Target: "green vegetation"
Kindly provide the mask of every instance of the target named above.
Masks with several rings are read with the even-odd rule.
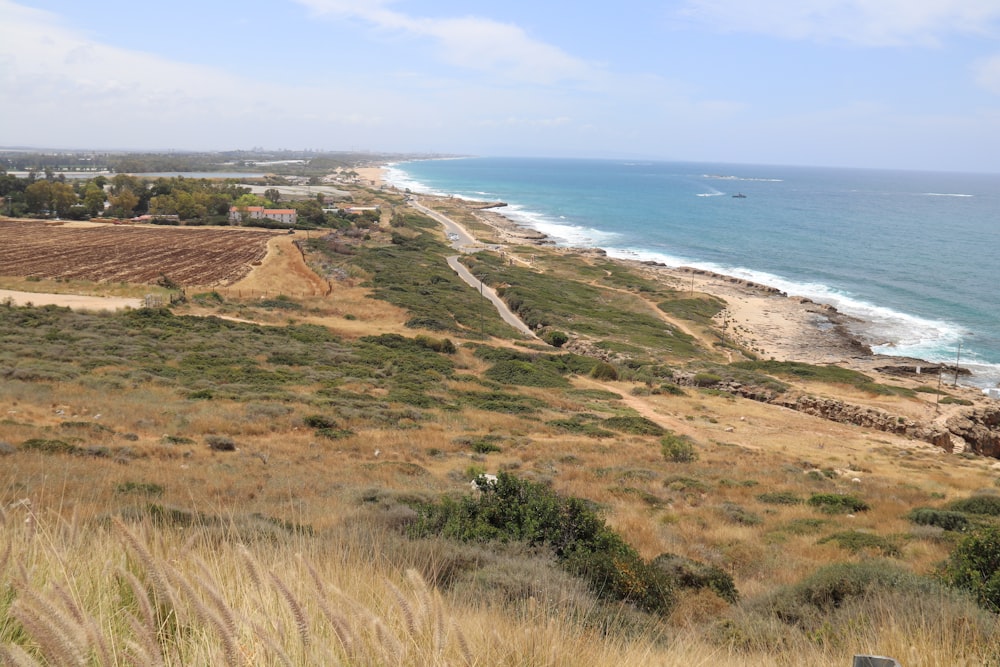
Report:
[[[870,552],[887,557],[898,557],[902,554],[899,547],[894,540],[871,533],[851,530],[834,533],[820,540],[817,544],[835,543],[840,547],[855,554],[863,552]]]
[[[960,541],[945,566],[942,574],[945,581],[952,585],[969,592],[984,608],[994,612],[1000,612],[1000,526],[988,526],[969,534]]]
[[[947,531],[965,532],[971,524],[966,512],[926,508],[915,508],[908,513],[907,518],[912,522],[918,525],[935,526]]]
[[[1000,495],[973,495],[971,497],[954,501],[948,507],[951,511],[967,514],[987,516],[1000,516]]]
[[[912,396],[916,393],[912,389],[876,383],[868,376],[860,372],[831,365],[820,366],[798,362],[756,361],[745,361],[732,364],[737,368],[793,377],[804,380],[845,385],[873,394],[888,395]]]
[[[641,354],[643,362],[652,362],[654,354],[685,358],[702,354],[691,337],[668,325],[653,312],[647,303],[637,296],[610,290],[586,282],[588,274],[605,277],[609,268],[570,263],[568,258],[553,257],[546,260],[557,264],[554,271],[538,272],[517,266],[506,265],[496,255],[481,253],[462,258],[474,275],[483,276],[511,308],[528,326],[556,328],[574,337],[586,336],[593,339],[628,345]],[[613,282],[643,285],[643,278],[627,276],[629,270],[611,263]]]
[[[689,437],[675,434],[670,431],[660,441],[663,456],[666,461],[676,463],[689,463],[698,460],[698,454],[693,443]]]
[[[646,562],[578,498],[563,498],[544,485],[521,480],[505,473],[500,473],[494,485],[480,479],[478,496],[465,496],[457,500],[445,498],[438,503],[420,506],[419,517],[409,531],[415,537],[439,536],[464,542],[513,542],[549,549],[560,565],[573,575],[583,578],[597,595],[605,599],[625,601],[647,611],[667,613],[674,604],[673,585],[660,569]]]
[[[785,505],[794,505],[803,503],[803,499],[799,495],[789,491],[778,491],[774,492],[770,492],[758,495],[757,498],[760,502],[768,504]]]
[[[708,296],[703,298],[678,298],[662,302],[656,305],[659,309],[666,313],[679,318],[689,320],[707,326],[713,323],[712,318],[724,309],[726,304],[722,300],[715,297]]]
[[[823,493],[814,494],[808,499],[807,504],[829,514],[852,513],[870,510],[869,505],[862,500],[854,496],[845,494]]]

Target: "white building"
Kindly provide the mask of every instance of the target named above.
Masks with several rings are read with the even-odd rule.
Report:
[[[230,221],[238,224],[246,220],[257,220],[267,218],[284,224],[295,225],[297,220],[297,212],[293,209],[269,209],[259,206],[237,207],[230,207],[229,216]]]

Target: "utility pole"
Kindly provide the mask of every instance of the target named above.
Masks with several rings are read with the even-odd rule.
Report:
[[[961,349],[962,343],[961,338],[958,343],[958,347],[956,360],[955,375],[954,382],[953,386],[957,387],[958,378],[959,374]]]
[[[484,296],[484,282],[485,275],[480,277],[480,284],[481,296],[479,312],[480,316],[481,332],[481,337],[484,341],[486,339],[485,335],[484,322],[484,315],[483,310],[485,297]]]

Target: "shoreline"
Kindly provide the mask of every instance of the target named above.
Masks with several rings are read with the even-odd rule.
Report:
[[[865,321],[840,312],[834,306],[818,302],[804,296],[784,293],[777,288],[737,277],[688,266],[671,266],[661,262],[613,255],[603,248],[559,245],[547,234],[503,214],[503,204],[483,207],[490,202],[422,193],[420,197],[463,204],[477,220],[491,228],[501,244],[537,246],[564,253],[595,254],[648,271],[660,278],[676,284],[679,291],[690,290],[722,299],[728,306],[716,318],[716,323],[727,330],[735,342],[765,360],[792,361],[814,364],[838,364],[864,372],[874,372],[919,379],[921,373],[955,373],[955,366],[912,357],[878,353],[849,330],[849,324]],[[397,187],[389,181],[384,166],[371,168],[381,183]],[[985,395],[987,388],[966,384],[966,388]],[[960,375],[969,378],[972,371],[960,366]]]

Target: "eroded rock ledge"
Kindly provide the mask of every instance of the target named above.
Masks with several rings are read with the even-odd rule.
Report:
[[[849,424],[927,442],[950,452],[958,450],[1000,459],[1000,406],[971,407],[953,415],[943,422],[923,422],[892,414],[873,407],[857,405],[838,400],[805,394],[779,394],[775,391],[733,382],[721,383],[714,388],[746,398],[787,408],[839,423]],[[676,378],[678,384],[691,384],[683,378]]]

